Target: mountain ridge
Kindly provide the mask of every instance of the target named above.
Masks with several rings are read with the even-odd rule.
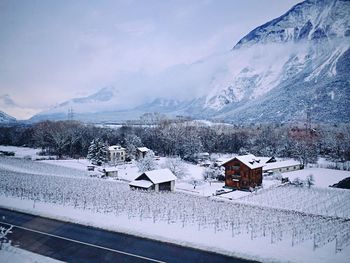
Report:
[[[0,124],[9,124],[16,123],[17,121],[15,117],[11,116],[8,114],[0,110]]]
[[[143,113],[156,111],[173,116],[181,115],[204,119],[217,118],[230,122],[239,123],[286,122],[300,121],[306,118],[306,111],[311,110],[313,120],[322,122],[350,122],[349,106],[350,90],[349,76],[350,68],[350,21],[349,17],[350,9],[350,1],[338,0],[307,0],[294,6],[281,16],[255,28],[235,44],[225,60],[220,58],[221,65],[212,74],[210,80],[206,84],[208,92],[202,96],[180,100],[172,98],[154,98],[136,106],[127,108],[119,107],[116,98],[119,91],[106,89],[86,97],[73,99],[64,104],[60,104],[61,112],[45,112],[33,117],[32,120],[53,117],[65,118],[68,107],[72,107],[76,112],[75,116],[84,120],[88,119],[118,121],[127,118],[138,119]],[[209,59],[197,64],[191,64],[188,69],[194,68],[193,72],[197,73],[203,63],[214,63]],[[74,102],[77,106],[81,103],[91,106],[81,112],[73,106]],[[165,83],[155,83],[161,87]],[[186,72],[183,70],[172,73]],[[179,75],[179,81],[184,82]],[[100,106],[93,106],[93,102]],[[61,110],[66,108],[66,113]]]

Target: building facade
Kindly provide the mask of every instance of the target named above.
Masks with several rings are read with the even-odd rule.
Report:
[[[260,160],[253,155],[249,154],[249,155],[238,156],[231,159],[227,161],[222,164],[225,168],[225,186],[230,188],[239,189],[249,189],[257,187],[262,185],[262,167],[265,165]]]
[[[126,154],[126,149],[122,147],[119,145],[113,145],[108,148],[108,158],[110,162],[115,163],[121,162],[125,162]]]

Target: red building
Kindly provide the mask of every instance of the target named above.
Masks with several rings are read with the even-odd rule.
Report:
[[[253,155],[249,154],[249,155],[238,156],[231,159],[227,161],[222,164],[225,168],[225,186],[228,187],[238,189],[248,189],[256,187],[261,186],[262,182],[262,168],[265,164],[259,159]]]

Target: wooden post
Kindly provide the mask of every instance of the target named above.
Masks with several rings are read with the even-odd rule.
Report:
[[[231,221],[231,225],[232,237],[234,237],[234,223],[235,222]]]

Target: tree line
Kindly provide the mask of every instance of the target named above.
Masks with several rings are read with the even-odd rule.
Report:
[[[124,125],[118,128],[109,128],[73,121],[44,121],[32,125],[20,126],[0,127],[0,145],[24,146],[42,148],[42,154],[49,154],[56,155],[60,158],[67,157],[87,157],[89,147],[92,141],[97,138],[109,145],[119,144],[126,148],[131,157],[135,154],[136,147],[145,146],[151,149],[159,155],[166,156],[178,156],[185,160],[194,161],[196,153],[204,152],[215,153],[252,153],[258,156],[271,156],[295,158],[300,160],[304,164],[315,162],[318,156],[322,156],[341,162],[350,160],[350,124],[334,125],[316,124],[311,130],[302,125],[289,125],[264,124],[252,126],[241,126],[225,124],[214,124],[210,125],[186,120],[180,122],[163,119],[156,124],[148,125]]]

